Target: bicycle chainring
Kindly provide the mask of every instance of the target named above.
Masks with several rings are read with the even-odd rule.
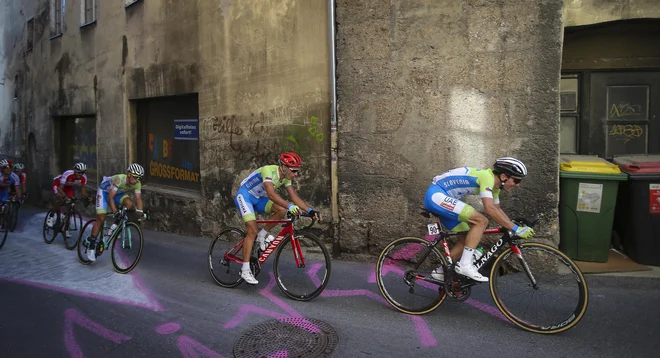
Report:
[[[465,286],[465,282],[462,281],[461,278],[454,275],[450,275],[445,282],[444,287],[446,292],[448,296],[457,301],[461,302],[466,300],[470,297],[471,293],[471,286]]]

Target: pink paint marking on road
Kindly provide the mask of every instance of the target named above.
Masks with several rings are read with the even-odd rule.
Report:
[[[225,357],[193,339],[186,336],[179,336],[177,339],[177,345],[184,358],[199,358],[203,356],[210,358],[223,358]]]
[[[511,322],[496,308],[470,298],[465,301],[468,304],[480,310],[493,316],[509,323]]]
[[[290,317],[281,313],[275,312],[256,306],[250,304],[246,304],[241,306],[237,314],[228,322],[222,327],[227,328],[234,328],[241,324],[244,319],[251,313],[272,317],[278,319],[284,319]]]
[[[166,310],[160,303],[153,291],[146,286],[140,276],[137,272],[133,271],[130,274],[133,279],[133,283],[137,286],[140,291],[146,295],[150,302],[154,303],[155,310],[161,312]]]
[[[64,339],[66,349],[69,353],[70,357],[77,358],[81,358],[84,356],[74,336],[74,325],[76,325],[86,329],[100,336],[117,344],[120,344],[131,339],[131,336],[124,335],[106,328],[92,321],[74,309],[67,309],[65,312]]]
[[[420,342],[424,347],[437,346],[437,341],[434,337],[425,321],[420,316],[409,316],[412,320],[416,330]],[[364,296],[379,302],[389,307],[385,299],[371,291],[364,289],[355,289],[353,290],[325,290],[320,296],[329,297],[352,296]],[[318,278],[317,273],[322,264],[315,264],[310,267],[308,274],[316,285],[320,286],[321,282]],[[403,271],[397,268],[393,268],[392,270],[403,275]],[[373,280],[369,282],[375,282],[375,270],[372,270]],[[370,276],[368,280],[372,277]]]
[[[269,358],[287,358],[288,356],[288,351],[279,351],[279,352],[266,356]]]
[[[16,279],[4,277],[0,277],[0,281],[5,281],[23,285],[32,286],[45,289],[83,297],[97,299],[120,304],[128,305],[136,307],[145,308],[156,311],[161,311],[163,310],[158,303],[150,302],[150,304],[145,304],[132,301],[127,301],[112,297],[109,297],[91,293],[77,291],[70,289],[43,283],[36,282],[20,279]],[[144,292],[145,296],[148,293]]]
[[[177,332],[181,327],[178,323],[170,322],[171,323],[166,323],[159,326],[155,329],[155,332],[162,335],[168,335]]]
[[[437,345],[437,341],[434,337],[428,326],[422,317],[412,315],[411,318],[415,327],[419,340],[422,345],[426,347],[432,347]]]
[[[275,285],[275,280],[273,272],[269,272],[270,280],[266,288],[262,289],[260,292],[263,296],[267,298],[273,303],[288,313],[291,317],[296,318],[302,318],[302,322],[290,323],[309,332],[314,333],[320,333],[321,329],[319,328],[313,323],[307,320],[298,312],[292,308],[279,298],[275,297],[271,292]]]

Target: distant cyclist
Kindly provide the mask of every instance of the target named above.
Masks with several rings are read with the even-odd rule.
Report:
[[[96,204],[96,221],[93,225],[87,254],[90,261],[96,261],[97,239],[109,209],[112,214],[117,213],[118,207],[122,205],[128,209],[133,208],[133,201],[127,193],[133,192],[135,196],[136,210],[139,216],[146,219],[146,216],[143,211],[143,202],[141,196],[141,185],[140,181],[144,174],[144,169],[139,163],[134,163],[129,165],[125,174],[118,174],[108,177],[104,177],[97,191]]]
[[[520,185],[522,180],[527,174],[527,168],[520,160],[510,157],[504,157],[496,160],[492,169],[481,169],[469,167],[456,168],[435,177],[427,191],[424,200],[425,208],[439,217],[441,223],[449,229],[456,232],[462,232],[467,231],[467,235],[461,237],[451,251],[451,255],[454,260],[461,260],[456,263],[455,271],[476,281],[487,282],[489,279],[480,274],[473,262],[475,251],[489,222],[488,218],[460,199],[468,195],[479,195],[482,200],[485,214],[502,226],[514,232],[516,236],[526,239],[531,237],[535,232],[529,227],[520,227],[512,222],[500,207],[499,195],[502,188],[508,192]],[[439,267],[432,272],[432,277],[440,280],[444,279],[443,267]]]
[[[249,262],[255,237],[259,242],[261,250],[265,250],[266,244],[273,240],[273,236],[267,233],[277,224],[266,224],[259,233],[255,213],[272,213],[270,220],[281,220],[287,212],[298,214],[301,209],[320,219],[320,214],[315,211],[300,198],[293,187],[292,182],[296,177],[301,168],[302,162],[301,157],[291,151],[280,155],[279,160],[279,165],[267,165],[257,169],[243,180],[235,198],[235,203],[246,225],[247,233],[243,246],[243,264],[240,276],[249,284],[259,284],[250,269]],[[287,193],[292,202],[288,202],[274,191],[283,185],[287,189]]]
[[[26,183],[27,179],[26,178],[26,174],[24,171],[24,165],[20,163],[17,163],[13,165],[13,172],[19,177],[21,184],[21,190],[23,198],[27,198],[27,190]]]
[[[61,206],[70,201],[74,196],[74,186],[81,186],[81,192],[84,198],[91,201],[91,198],[88,194],[85,187],[87,183],[87,179],[86,172],[87,168],[85,164],[81,162],[75,164],[71,170],[67,170],[53,179],[52,189],[57,198],[53,207],[54,213],[53,211],[47,220],[47,224],[50,228],[54,226],[57,218],[55,216],[55,210],[59,215],[61,214],[60,210]]]
[[[12,187],[15,188],[15,192],[20,201],[21,197],[22,191],[21,193],[20,181],[19,177],[14,173],[12,171],[9,161],[5,159],[6,160],[0,160],[0,169],[2,172],[0,178],[0,202],[4,202],[9,200],[10,196],[10,190]]]

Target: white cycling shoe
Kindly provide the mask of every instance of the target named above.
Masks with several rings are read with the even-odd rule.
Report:
[[[257,242],[259,243],[261,251],[265,251],[266,247],[270,245],[270,244],[274,239],[275,238],[271,235],[266,236],[268,237],[263,237],[257,236]]]
[[[468,265],[464,267],[460,266],[461,265],[457,263],[455,267],[455,272],[479,282],[488,282],[489,280],[488,278],[483,276],[479,273],[477,268],[473,265]]]
[[[247,284],[254,285],[258,284],[258,282],[251,272],[251,270],[241,270],[240,276]]]
[[[433,278],[437,280],[444,281],[444,271],[442,266],[439,266],[431,272],[432,279]]]

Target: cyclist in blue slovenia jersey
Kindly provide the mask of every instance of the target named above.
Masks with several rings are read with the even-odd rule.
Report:
[[[451,251],[452,259],[456,261],[455,271],[476,281],[487,282],[488,278],[481,275],[473,262],[475,251],[489,222],[488,218],[460,199],[468,195],[477,195],[481,197],[486,215],[521,238],[529,238],[535,233],[530,227],[520,227],[512,222],[500,207],[499,194],[502,189],[508,192],[519,186],[522,180],[527,174],[527,168],[520,160],[510,157],[504,157],[496,160],[492,170],[467,167],[456,168],[435,177],[427,191],[424,200],[425,208],[439,217],[441,223],[449,229],[456,232],[468,232],[461,237]],[[439,267],[432,272],[432,277],[440,280],[444,279],[443,267]]]
[[[267,233],[277,224],[266,224],[259,233],[255,213],[272,213],[270,220],[281,220],[287,212],[298,214],[301,209],[306,211],[318,219],[322,219],[320,213],[316,212],[299,197],[292,185],[292,181],[296,178],[302,164],[302,159],[296,154],[292,152],[280,154],[279,165],[267,165],[256,170],[243,180],[235,198],[235,203],[246,225],[247,232],[243,246],[243,256],[244,260],[240,275],[246,283],[254,285],[258,283],[250,269],[249,262],[255,239],[259,242],[261,250],[265,250],[268,243],[275,238]],[[286,189],[291,203],[282,198],[275,190],[283,185]]]

